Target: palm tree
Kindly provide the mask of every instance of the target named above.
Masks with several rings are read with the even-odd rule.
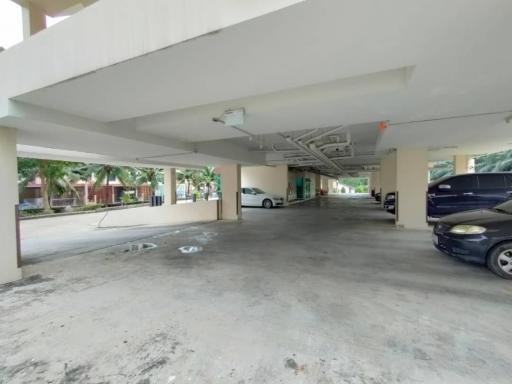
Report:
[[[91,164],[86,167],[85,174],[90,176],[94,175],[95,179],[93,186],[94,190],[96,190],[105,184],[106,188],[106,205],[111,200],[110,191],[110,187],[109,189],[111,179],[117,179],[122,185],[124,187],[132,185],[133,180],[131,176],[133,170],[129,167],[115,166],[107,164]]]
[[[216,178],[216,174],[214,172],[214,167],[212,166],[207,166],[202,169],[201,174],[201,179],[202,183],[206,186],[207,190],[207,198],[209,197],[211,188],[214,186]]]
[[[181,170],[177,170],[177,179],[180,184],[185,182],[186,188],[186,194],[188,198],[190,195],[190,188],[192,184],[196,184],[196,183],[198,179],[198,171],[193,169],[183,169]]]
[[[488,154],[480,156],[475,159],[475,164],[476,172],[495,172],[512,171],[512,150],[511,150]]]
[[[136,171],[136,181],[137,185],[141,185],[147,183],[149,184],[151,191],[151,195],[154,195],[155,191],[158,187],[159,184],[163,182],[163,170],[155,168],[138,168]]]
[[[80,178],[74,170],[78,163],[40,159],[19,159],[18,163],[20,167],[19,170],[19,178],[23,185],[37,177],[38,175],[41,181],[41,191],[43,202],[43,211],[46,213],[52,213],[51,204],[51,196],[70,192],[78,197],[78,193],[74,186],[75,182]]]

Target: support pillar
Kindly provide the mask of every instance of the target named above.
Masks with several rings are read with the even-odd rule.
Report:
[[[45,29],[46,29],[46,15],[42,9],[35,5],[31,2],[27,2],[25,6],[22,9],[23,31],[23,35],[24,39],[28,39],[31,36]]]
[[[164,195],[165,205],[175,205],[177,202],[177,195],[176,191],[177,187],[176,168],[165,168],[164,171]]]
[[[397,168],[396,151],[392,151],[386,155],[381,159],[380,174],[381,203],[383,205],[387,193],[394,192],[397,190]]]
[[[241,166],[237,164],[235,165],[226,165],[216,168],[216,173],[219,173],[221,177],[221,188],[222,198],[221,219],[226,220],[237,220],[241,218]]]
[[[369,178],[368,192],[371,197],[372,194],[372,190],[376,193],[380,192],[381,187],[380,178],[380,171],[374,171],[370,173]]]
[[[18,202],[18,184],[17,163],[16,140],[16,131],[13,129],[0,127],[0,197],[0,243],[2,248],[0,252],[0,284],[14,281],[21,278],[21,270],[18,266],[17,254],[18,255],[15,206]]]
[[[396,225],[408,229],[428,229],[426,206],[426,195],[428,188],[428,157],[426,149],[398,149],[396,152],[396,187],[398,195],[396,218]]]
[[[474,173],[475,169],[474,158],[470,156],[466,155],[455,155],[453,159],[454,168],[454,172],[456,175],[461,174],[470,173]]]

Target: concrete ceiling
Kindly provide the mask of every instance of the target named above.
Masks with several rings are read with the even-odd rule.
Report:
[[[176,156],[175,161],[190,161],[198,146],[229,144],[246,151],[252,148],[246,139],[234,140],[243,136],[239,131],[212,122],[212,117],[220,116],[225,109],[245,107],[248,115],[243,129],[271,143],[273,134],[280,132],[299,132],[307,129],[339,125],[374,128],[377,121],[390,121],[389,128],[377,139],[376,135],[364,145],[364,152],[384,151],[398,147],[422,147],[430,149],[432,158],[443,158],[456,153],[482,153],[490,150],[512,148],[512,126],[505,123],[505,118],[512,114],[512,53],[508,48],[512,27],[508,17],[512,12],[512,3],[508,0],[418,0],[375,1],[371,0],[309,0],[205,36],[47,87],[14,97],[17,101],[103,123],[113,139],[129,132],[194,145],[193,155]],[[356,156],[352,163],[369,164],[378,160]],[[205,154],[205,161],[213,160],[210,154]]]

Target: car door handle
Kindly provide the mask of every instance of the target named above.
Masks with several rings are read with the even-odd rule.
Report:
[[[472,192],[465,192],[467,193],[463,193],[463,195],[470,196],[470,195],[474,195],[474,193]]]

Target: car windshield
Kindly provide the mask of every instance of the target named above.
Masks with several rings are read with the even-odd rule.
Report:
[[[262,190],[258,188],[252,188],[253,191],[258,194],[263,194],[266,193]]]
[[[506,213],[508,214],[512,214],[512,200],[509,200],[505,202],[498,205],[494,207],[494,209],[500,212]]]

